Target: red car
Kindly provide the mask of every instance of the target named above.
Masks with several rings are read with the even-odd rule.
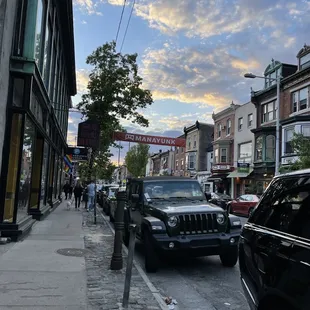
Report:
[[[229,213],[234,214],[244,215],[249,217],[253,211],[260,199],[260,197],[256,195],[243,195],[228,203],[228,207]]]

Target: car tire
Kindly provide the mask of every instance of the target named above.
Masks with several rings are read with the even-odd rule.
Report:
[[[144,238],[145,258],[145,268],[148,273],[156,273],[158,269],[159,261],[157,253],[156,254],[155,250],[152,245],[150,235],[148,231],[145,231],[144,234]]]
[[[237,246],[236,246],[231,249],[220,255],[220,258],[223,266],[228,267],[234,267],[236,264],[238,260],[238,250]]]
[[[248,213],[248,217],[249,219],[252,214],[254,210],[254,208],[252,207],[250,208],[249,209]]]

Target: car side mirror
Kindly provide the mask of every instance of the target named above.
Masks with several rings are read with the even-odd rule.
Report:
[[[132,199],[132,202],[136,203],[139,202],[139,194],[132,194],[131,199],[132,197],[131,201]]]

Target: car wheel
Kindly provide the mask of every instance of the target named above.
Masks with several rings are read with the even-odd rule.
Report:
[[[145,258],[145,268],[148,273],[153,273],[157,272],[159,263],[158,256],[153,247],[151,241],[150,235],[148,231],[145,231],[144,234],[144,238]]]
[[[250,208],[248,212],[248,216],[249,218],[252,214],[254,210],[254,208]]]
[[[234,247],[222,254],[220,256],[221,261],[223,266],[228,267],[234,267],[236,264],[238,260],[238,249],[236,245],[235,247]]]

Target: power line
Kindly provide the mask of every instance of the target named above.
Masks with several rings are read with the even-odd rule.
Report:
[[[124,12],[126,4],[126,0],[124,0],[123,6],[120,19],[117,32],[116,39],[116,44],[118,39],[118,38],[121,25]]]
[[[123,39],[120,50],[121,53],[124,43],[127,33],[130,22],[132,15],[136,0],[134,0],[133,3],[129,17],[126,28]]]

